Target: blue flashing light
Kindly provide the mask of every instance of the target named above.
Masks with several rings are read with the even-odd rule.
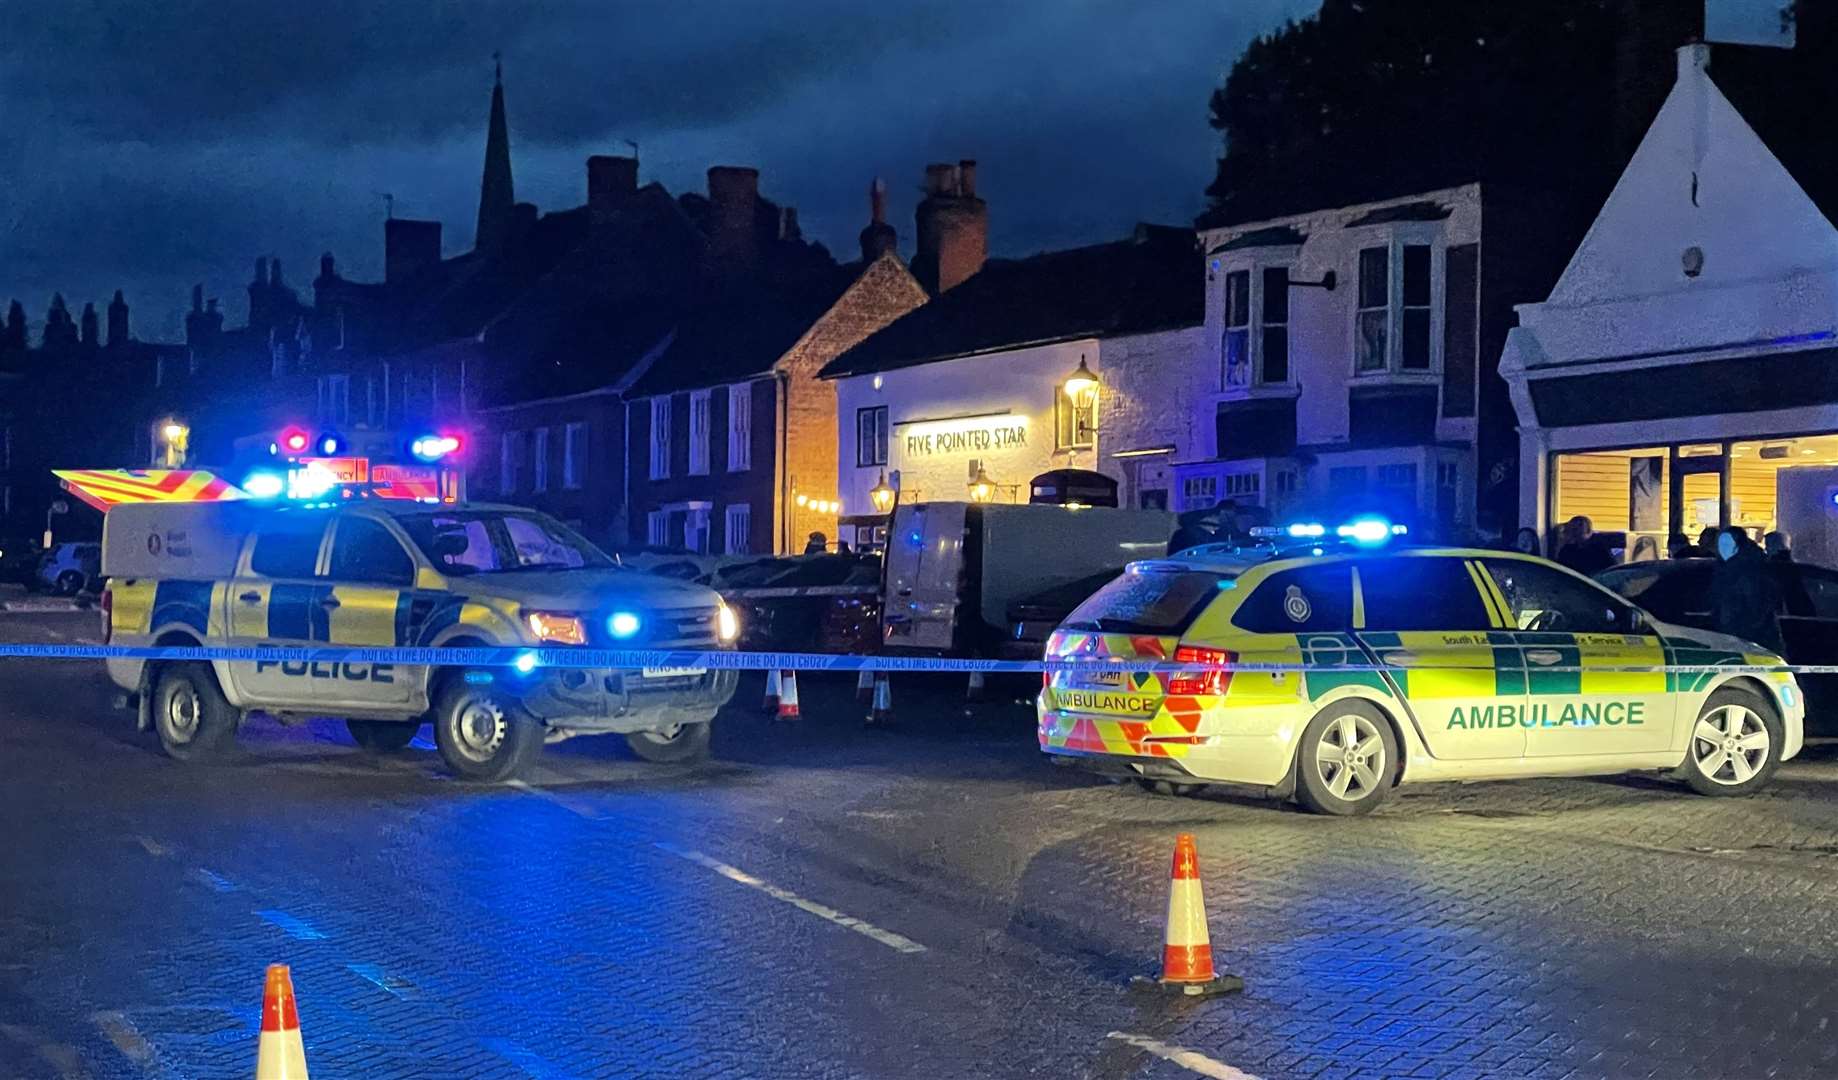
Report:
[[[469,685],[489,685],[495,680],[491,672],[477,671],[470,671],[464,674],[464,681]]]
[[[265,470],[250,473],[243,481],[242,489],[250,497],[256,499],[272,499],[282,495],[286,487],[285,478],[279,473]]]
[[[1340,537],[1362,545],[1374,545],[1383,543],[1395,534],[1391,523],[1379,518],[1362,518],[1337,527],[1336,534]]]
[[[514,660],[512,666],[520,674],[527,675],[534,671],[538,665],[537,655],[533,652],[526,651],[518,655]]]
[[[613,637],[621,639],[629,638],[638,633],[641,624],[638,616],[630,612],[616,612],[608,619],[608,628]]]
[[[1288,536],[1295,538],[1318,538],[1324,536],[1326,532],[1325,526],[1319,523],[1309,522],[1290,524],[1287,529]]]
[[[318,448],[321,455],[329,457],[337,455],[346,449],[346,443],[342,437],[333,433],[326,433],[321,436],[318,443]]]
[[[458,451],[461,445],[460,439],[451,435],[428,434],[415,438],[410,445],[410,451],[417,458],[425,462],[433,462]]]

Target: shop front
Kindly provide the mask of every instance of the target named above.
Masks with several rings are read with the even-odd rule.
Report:
[[[1738,526],[1756,536],[1784,530],[1800,557],[1838,564],[1838,503],[1838,236],[1826,207],[1813,199],[1716,87],[1709,75],[1707,47],[1691,45],[1680,51],[1677,83],[1548,299],[1518,306],[1520,325],[1510,333],[1500,362],[1519,421],[1521,502],[1548,547],[1561,523],[1584,516],[1628,559],[1663,555],[1672,535],[1696,540],[1705,528]]]

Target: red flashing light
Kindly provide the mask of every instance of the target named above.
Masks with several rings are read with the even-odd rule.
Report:
[[[310,437],[305,431],[295,428],[290,428],[283,431],[280,436],[279,443],[284,450],[291,453],[302,453],[309,447]]]
[[[1176,672],[1169,679],[1166,692],[1170,696],[1223,696],[1229,687],[1232,675],[1228,667],[1211,670]],[[1181,645],[1176,648],[1173,660],[1178,663],[1229,665],[1237,661],[1237,655],[1230,651],[1194,646]]]

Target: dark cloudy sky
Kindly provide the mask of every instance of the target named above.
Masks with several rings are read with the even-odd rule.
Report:
[[[398,215],[442,219],[448,255],[471,247],[494,48],[503,50],[517,197],[551,211],[584,201],[584,157],[640,142],[643,179],[699,191],[707,164],[756,164],[766,196],[799,209],[805,232],[847,259],[864,218],[870,178],[886,176],[903,252],[910,252],[915,194],[925,161],[977,157],[996,253],[1015,254],[1118,236],[1136,220],[1185,221],[1200,209],[1219,145],[1206,122],[1207,95],[1251,37],[1314,9],[1314,0],[576,0],[516,3],[403,0],[50,0],[6,6],[0,34],[0,299],[21,298],[36,326],[54,290],[102,306],[116,286],[127,290],[137,337],[176,341],[191,282],[202,281],[240,324],[254,257],[279,255],[289,283],[304,287],[329,249],[348,278],[380,277],[382,192],[393,192]]]

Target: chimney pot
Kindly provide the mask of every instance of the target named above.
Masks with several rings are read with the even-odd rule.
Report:
[[[929,291],[938,295],[976,274],[982,268],[987,252],[987,204],[975,195],[975,161],[965,159],[957,165],[933,164],[926,167],[926,194],[916,210],[917,250],[912,266],[914,274]]]
[[[947,195],[955,186],[954,167],[947,163],[935,163],[926,165],[924,190],[927,195]]]
[[[958,190],[960,195],[967,198],[976,198],[975,182],[976,178],[976,161],[972,159],[965,159],[960,161],[958,168]]]
[[[1710,65],[1710,48],[1706,44],[1694,42],[1680,47],[1676,50],[1678,67],[1677,74],[1678,80],[1682,82],[1697,72],[1706,71]]]
[[[607,221],[637,188],[638,160],[634,157],[611,155],[592,155],[587,160],[587,180],[589,215],[593,222]]]

